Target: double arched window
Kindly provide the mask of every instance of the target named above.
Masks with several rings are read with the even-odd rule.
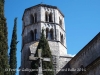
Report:
[[[30,33],[30,37],[28,38],[30,38],[30,42],[38,40],[37,39],[37,30],[36,28],[33,32],[31,29]]]
[[[46,10],[45,15],[45,21],[48,22],[53,22],[52,15],[52,13],[49,14]]]
[[[31,14],[30,17],[30,24],[36,23],[37,21],[37,13],[34,13],[34,15]]]
[[[46,28],[46,39],[51,40],[53,40],[54,39],[53,34],[53,29],[48,30],[50,29],[48,28]]]

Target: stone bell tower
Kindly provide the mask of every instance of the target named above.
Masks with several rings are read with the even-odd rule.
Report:
[[[24,69],[29,68],[30,70],[31,66],[31,61],[29,61],[29,57],[30,55],[34,55],[40,38],[42,29],[46,30],[45,31],[45,33],[44,33],[46,38],[47,38],[49,45],[52,55],[53,59],[53,64],[55,72],[56,75],[57,71],[58,73],[57,68],[58,70],[64,66],[64,62],[65,64],[69,59],[65,56],[67,56],[66,39],[65,26],[64,20],[64,16],[59,9],[55,6],[48,5],[44,4],[40,4],[33,6],[29,8],[25,9],[22,19],[23,23],[22,32],[22,42],[21,59],[21,67],[19,68]],[[29,74],[28,70],[27,72],[23,71],[24,72],[20,72],[20,75],[29,75]]]

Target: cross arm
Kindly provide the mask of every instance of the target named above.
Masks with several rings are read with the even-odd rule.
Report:
[[[29,60],[37,60],[38,58],[39,57],[29,56]]]
[[[50,61],[50,58],[43,58],[43,61]]]

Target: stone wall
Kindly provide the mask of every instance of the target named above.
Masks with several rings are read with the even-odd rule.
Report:
[[[97,58],[97,59],[90,64],[85,68],[86,70],[87,71],[82,71],[77,74],[78,75],[99,75],[100,73],[100,57]]]
[[[75,75],[80,72],[76,70],[79,70],[77,69],[85,68],[90,64],[95,61],[99,56],[100,58],[100,32],[85,46],[85,47],[76,54],[77,55],[70,60],[72,61],[70,61],[65,65],[67,66],[65,66],[61,69],[66,69],[70,68],[71,70],[74,69],[73,71],[60,72],[59,75],[65,75],[66,74],[71,75]],[[89,73],[90,73],[94,70],[91,69]],[[88,74],[91,75],[93,74]],[[92,66],[91,64],[90,66]]]
[[[70,60],[74,57],[70,56],[66,55],[68,56],[60,56],[59,59],[60,65],[60,69],[58,70],[61,70]]]
[[[60,51],[59,51],[61,48],[62,47],[62,49],[65,49],[65,51],[66,51],[66,48],[64,46],[60,46],[60,48],[59,48],[59,44],[60,42],[48,41],[50,48],[54,60],[53,59],[54,67],[55,69],[58,70],[58,71],[56,71],[56,74],[65,64],[68,63],[68,62],[72,57],[65,56],[67,55],[66,52],[62,52],[62,54],[64,54],[64,55],[62,55],[62,56],[60,55]],[[25,68],[30,68],[31,67],[30,65],[31,65],[31,61],[29,61],[29,57],[31,54],[34,55],[36,51],[36,49],[38,45],[38,42],[31,42],[31,43],[27,43],[27,44],[25,44],[25,46],[23,48],[21,53],[21,67],[22,69],[24,68],[25,69]],[[25,72],[22,72],[22,74],[21,75],[23,75]],[[27,73],[29,73],[28,71]],[[63,51],[63,50],[62,50]],[[27,74],[28,75],[28,74]]]
[[[51,30],[49,29],[53,29],[53,34],[54,38],[53,39],[49,39],[47,38],[51,52],[52,54],[54,67],[56,70],[55,70],[55,74],[59,71],[56,71],[58,69],[60,69],[73,57],[68,58],[70,57],[66,57],[67,55],[66,40],[65,30],[64,17],[63,15],[57,7],[48,5],[41,4],[39,5],[38,5],[25,9],[22,20],[23,20],[23,25],[22,29],[23,27],[22,36],[22,43],[21,58],[21,67],[19,68],[30,68],[31,66],[31,61],[29,61],[29,57],[30,55],[34,55],[37,47],[38,46],[38,42],[40,38],[42,29],[44,29],[44,33],[46,38],[46,28],[48,28],[49,30],[50,31]],[[52,22],[46,21],[45,20],[45,12],[48,12],[48,14],[52,13]],[[31,23],[31,17],[30,19],[31,14],[33,17],[36,12],[37,16],[37,22],[33,23]],[[32,31],[33,33],[36,28],[37,30],[36,40],[32,40],[32,36],[30,32]],[[21,72],[20,75],[25,75],[23,74],[29,75],[29,72]],[[63,42],[61,42],[61,33],[63,36]],[[60,18],[62,21],[62,25],[60,25],[59,20]],[[49,32],[49,34],[51,33]]]
[[[85,46],[72,60],[68,63],[70,63],[70,67],[73,68],[77,69],[75,68],[81,68],[81,66],[86,67],[87,66],[100,56],[100,33],[99,33]],[[73,73],[74,75],[74,72]],[[75,73],[76,73],[76,72],[75,71]]]
[[[59,41],[60,41],[60,32],[63,36],[63,45],[66,46],[66,35],[65,30],[64,17],[61,13],[57,8],[46,7],[40,6],[35,6],[37,7],[33,7],[26,9],[23,15],[23,20],[22,18],[23,22],[23,28],[22,35],[23,39],[22,37],[23,41],[23,43],[29,43],[30,41],[29,37],[31,36],[28,35],[31,30],[37,29],[38,34],[37,39],[41,38],[40,37],[41,30],[44,29],[46,30],[46,28],[53,29],[54,33],[53,32],[54,38],[54,40]],[[52,13],[52,16],[53,22],[45,22],[45,12]],[[31,24],[30,21],[31,20],[30,15],[35,15],[33,14],[37,13],[37,23]],[[62,21],[62,25],[59,24],[59,17]],[[26,39],[28,40],[25,40]]]

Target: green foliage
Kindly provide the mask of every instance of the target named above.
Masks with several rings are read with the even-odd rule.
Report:
[[[3,10],[4,6],[4,0],[0,0],[0,75],[9,75],[9,72],[4,70],[9,68],[8,59],[8,44],[7,35],[8,37],[7,29],[6,20],[4,16],[4,8]],[[1,15],[1,13],[2,13],[2,14]]]
[[[11,43],[10,48],[10,54],[9,52],[10,58],[10,62],[9,60],[10,68],[12,69],[16,69],[17,67],[17,61],[16,56],[17,44],[17,31],[16,33],[17,29],[17,21],[16,23],[17,19],[16,17],[14,20],[14,26],[13,30]],[[16,71],[11,71],[10,74],[11,75],[15,75],[16,73]]]
[[[38,49],[42,49],[42,57],[45,58],[50,58],[52,60],[48,62],[47,61],[43,61],[42,66],[42,67],[43,70],[48,69],[53,70],[52,56],[51,53],[49,45],[47,40],[44,35],[44,30],[42,30],[41,38],[40,38],[38,46],[36,51],[35,56],[36,58],[38,55]],[[32,67],[32,69],[38,69],[38,61],[33,61],[31,65]],[[43,71],[43,75],[54,75],[54,72],[52,71]],[[34,72],[33,72],[29,75],[35,75],[39,72],[36,71]]]
[[[4,4],[5,0],[0,0],[0,2],[3,2]]]

